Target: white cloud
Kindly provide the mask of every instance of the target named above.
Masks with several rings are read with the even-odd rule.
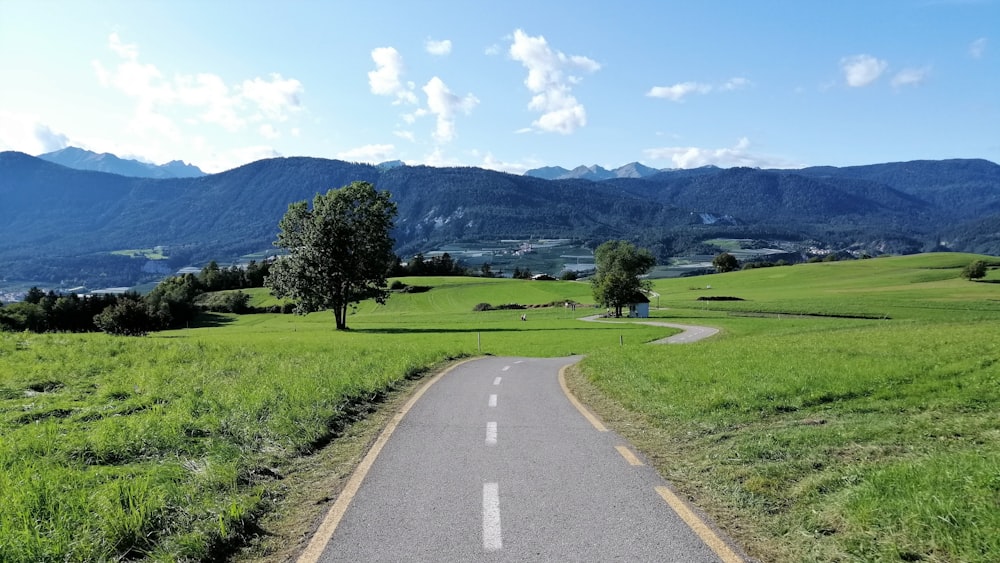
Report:
[[[273,149],[273,147],[261,145],[252,146],[239,147],[219,152],[212,152],[208,159],[198,164],[201,169],[207,172],[212,173],[220,172],[241,166],[248,163],[263,159],[280,157],[282,155]]]
[[[426,51],[431,54],[441,56],[450,54],[452,48],[452,44],[450,40],[439,40],[428,39],[425,44]]]
[[[515,163],[502,161],[495,158],[492,153],[488,152],[483,156],[479,167],[486,169],[500,171],[515,174],[522,174],[533,167],[522,163]]]
[[[372,50],[371,56],[376,65],[376,69],[367,73],[372,94],[396,97],[394,104],[406,103],[411,104],[417,104],[417,98],[413,90],[415,86],[411,83],[403,84],[400,79],[404,69],[402,56],[392,47],[380,47]]]
[[[418,165],[422,164],[424,165],[436,167],[452,167],[465,166],[462,162],[453,157],[445,155],[440,147],[435,147],[433,151],[425,156],[422,161],[407,161],[407,164]]]
[[[245,80],[240,89],[242,97],[254,103],[257,110],[261,112],[265,118],[281,121],[287,120],[289,113],[301,110],[300,96],[304,90],[300,81],[291,78],[285,79],[279,74],[273,73],[267,81],[258,77],[251,80]]]
[[[747,79],[743,77],[736,77],[732,78],[722,85],[720,89],[724,91],[731,91],[740,90],[750,86],[751,82]]]
[[[484,54],[488,56],[492,56],[499,55],[502,51],[502,47],[497,44],[493,44],[488,46],[484,50]]]
[[[884,60],[881,60],[866,54],[842,58],[841,61],[841,68],[844,73],[845,79],[848,85],[852,87],[862,87],[867,86],[876,81],[888,67],[888,63]]]
[[[447,142],[452,140],[456,137],[455,122],[455,115],[460,112],[468,115],[480,101],[473,94],[467,94],[463,99],[453,94],[441,79],[435,76],[422,89],[427,97],[428,111],[436,116],[437,122],[434,137],[438,142]]]
[[[61,149],[70,145],[70,140],[66,135],[54,130],[34,116],[14,113],[6,111],[0,111],[0,151],[18,151],[33,155],[43,154]]]
[[[716,91],[731,91],[740,90],[750,86],[751,82],[747,79],[742,77],[733,77],[718,87],[711,84],[701,83],[690,81],[676,84],[669,86],[656,86],[651,88],[645,95],[649,97],[661,98],[676,102],[682,102],[687,95],[694,94],[706,94]]]
[[[692,82],[685,82],[669,86],[660,86],[651,88],[646,95],[650,97],[662,98],[677,102],[683,101],[684,97],[692,93],[707,93],[712,91],[711,85]]]
[[[113,32],[109,37],[109,48],[110,48],[123,59],[134,61],[138,58],[138,46],[134,44],[123,44],[118,34]]]
[[[412,131],[404,130],[396,130],[392,133],[398,137],[406,140],[412,143],[416,141],[415,135]]]
[[[391,144],[370,144],[337,153],[336,157],[342,160],[354,162],[379,163],[391,160],[395,152],[395,147]]]
[[[750,151],[750,140],[744,137],[740,139],[735,146],[726,148],[710,149],[695,147],[667,147],[647,149],[643,152],[647,159],[657,161],[667,161],[671,163],[670,167],[683,169],[694,168],[710,165],[725,167],[793,168],[802,167],[783,158],[757,154]]]
[[[988,44],[988,39],[984,37],[981,37],[972,42],[969,47],[969,54],[974,58],[978,59],[982,58],[985,54]]]
[[[532,125],[535,130],[568,134],[586,125],[586,112],[584,106],[571,94],[571,88],[582,80],[581,77],[572,73],[576,71],[591,73],[601,68],[599,63],[583,56],[568,56],[561,52],[552,50],[543,36],[531,37],[518,28],[514,33],[509,52],[511,58],[522,63],[528,70],[528,75],[524,82],[529,91],[534,94],[529,104],[529,108],[542,114]]]
[[[896,88],[907,86],[915,86],[924,82],[930,74],[930,67],[925,67],[921,68],[911,68],[903,69],[894,76],[891,81],[891,85]]]
[[[281,136],[279,132],[270,124],[262,124],[258,129],[259,134],[263,137],[269,139],[275,139]]]
[[[260,123],[266,120],[285,121],[289,115],[302,109],[299,97],[303,91],[302,83],[274,74],[265,79],[258,77],[246,80],[236,87],[230,87],[217,75],[210,73],[178,74],[169,80],[154,64],[140,63],[138,46],[132,44],[124,45],[116,33],[109,35],[108,46],[120,59],[112,70],[99,61],[93,61],[92,65],[99,81],[103,86],[116,89],[135,102],[134,114],[128,129],[139,134],[149,133],[164,136],[178,142],[182,135],[178,122],[196,125],[202,123],[216,124],[231,132],[241,131],[250,123]],[[196,116],[184,116],[185,112],[192,109],[198,112]]]

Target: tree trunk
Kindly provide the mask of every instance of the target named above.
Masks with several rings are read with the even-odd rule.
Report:
[[[336,325],[336,330],[347,330],[346,320],[347,304],[343,305],[339,305],[335,306],[334,310]]]

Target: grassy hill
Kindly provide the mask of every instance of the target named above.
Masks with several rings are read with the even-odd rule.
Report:
[[[959,279],[959,271],[973,255],[938,254],[762,269],[696,278],[656,280],[662,320],[721,327],[721,335],[693,346],[647,346],[673,330],[633,324],[595,324],[576,321],[594,309],[559,307],[473,312],[476,304],[592,302],[587,283],[455,278],[412,278],[400,280],[428,291],[394,294],[385,306],[363,302],[348,319],[349,332],[333,332],[333,314],[210,316],[204,326],[134,339],[97,335],[0,333],[0,560],[220,559],[253,536],[261,523],[272,537],[262,550],[293,546],[312,521],[281,527],[270,518],[309,503],[290,502],[303,464],[340,443],[350,424],[368,413],[393,390],[450,359],[487,353],[544,356],[589,354],[570,381],[604,418],[638,445],[667,478],[713,516],[752,555],[766,561],[841,560],[994,561],[1000,559],[1000,480],[1000,346],[994,341],[1000,324],[1000,285]],[[703,296],[733,296],[744,301],[697,301]],[[255,304],[266,304],[270,297],[258,292]]]

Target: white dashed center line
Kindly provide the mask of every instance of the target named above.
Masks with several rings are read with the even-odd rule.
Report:
[[[508,366],[504,366],[501,371],[505,371],[504,372],[509,370],[511,366],[507,365]]]
[[[483,546],[486,552],[499,551],[502,547],[502,537],[499,504],[499,496],[498,483],[484,483],[483,488]]]
[[[489,401],[488,406],[491,407],[496,407],[497,405],[497,400],[498,396],[495,394],[491,394],[489,398]]]
[[[485,442],[487,446],[495,446],[497,443],[497,422],[488,422],[487,424],[486,437]]]
[[[498,376],[494,380],[493,385],[497,386],[501,384],[502,378]]]

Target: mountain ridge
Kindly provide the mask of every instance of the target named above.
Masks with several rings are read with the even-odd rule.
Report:
[[[38,158],[78,170],[86,170],[110,173],[130,177],[157,178],[192,178],[206,175],[201,169],[196,166],[175,159],[162,165],[157,165],[132,159],[125,159],[110,153],[98,153],[75,147],[67,147],[59,150],[39,155]]]
[[[117,279],[122,286],[133,283],[135,263],[109,253],[125,249],[167,247],[178,265],[202,264],[214,259],[224,263],[242,255],[270,248],[287,205],[360,179],[390,192],[399,209],[394,236],[398,253],[405,257],[462,242],[536,238],[570,238],[591,249],[608,239],[628,239],[652,250],[659,258],[706,253],[704,241],[717,238],[799,241],[800,245],[873,252],[909,253],[942,248],[1000,255],[1000,235],[991,230],[1000,220],[1000,166],[987,161],[967,160],[892,163],[845,169],[766,170],[749,168],[673,170],[640,177],[616,177],[598,181],[579,178],[552,180],[469,167],[381,166],[307,157],[283,157],[256,161],[227,171],[194,178],[141,178],[72,169],[21,153],[0,153],[0,253],[5,277],[16,279]]]

